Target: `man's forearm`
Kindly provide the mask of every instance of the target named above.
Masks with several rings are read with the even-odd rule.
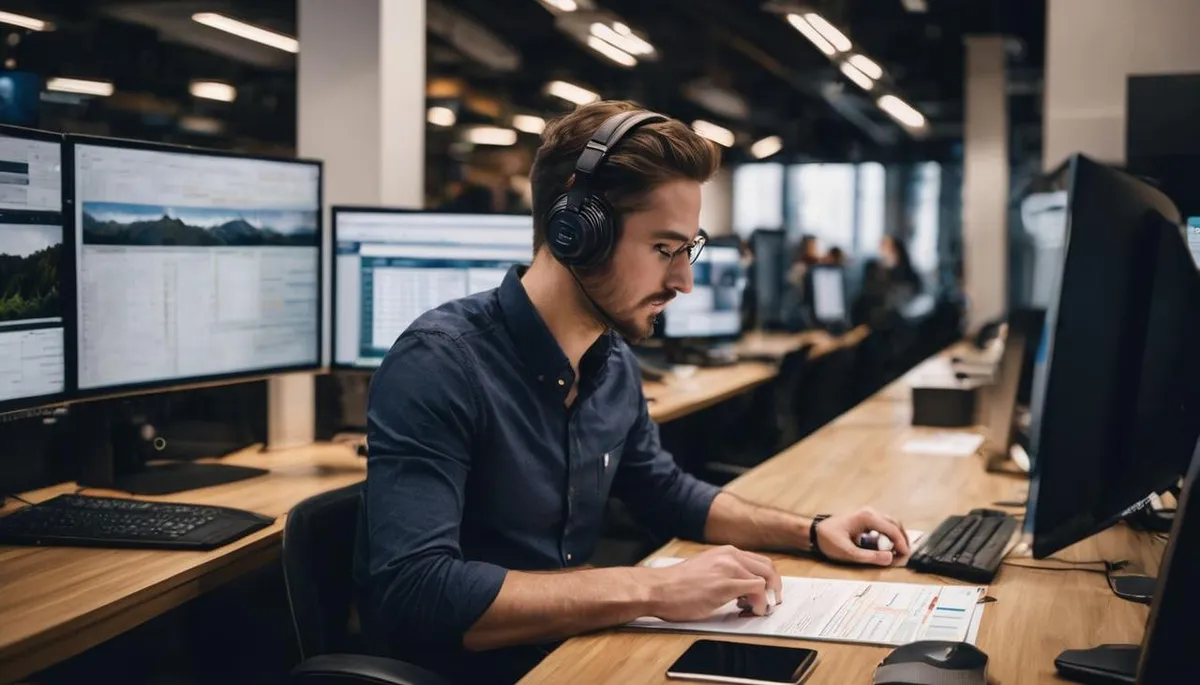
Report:
[[[473,651],[556,640],[581,633],[622,624],[652,613],[654,598],[651,569],[638,567],[581,570],[549,573],[508,572],[497,598],[464,636],[464,646]]]
[[[809,536],[810,519],[788,512],[747,502],[728,492],[722,492],[713,500],[705,526],[705,541],[714,544],[727,544],[746,549],[773,549],[806,551],[810,549]]]

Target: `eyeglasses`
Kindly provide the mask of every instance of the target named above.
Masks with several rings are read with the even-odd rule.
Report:
[[[675,258],[681,254],[685,254],[689,265],[695,264],[709,237],[702,228],[695,239],[684,244],[679,248],[673,251],[664,248],[657,250],[660,254],[668,259],[668,266],[672,265]]]

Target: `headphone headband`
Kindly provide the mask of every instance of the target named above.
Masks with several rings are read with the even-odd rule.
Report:
[[[607,258],[615,242],[616,229],[612,211],[603,197],[592,190],[592,179],[615,146],[632,130],[645,123],[669,120],[666,116],[651,111],[636,110],[613,115],[604,121],[592,135],[582,150],[576,163],[574,179],[569,191],[553,203],[546,217],[548,243],[552,252],[559,261],[569,266],[582,266],[598,263]]]

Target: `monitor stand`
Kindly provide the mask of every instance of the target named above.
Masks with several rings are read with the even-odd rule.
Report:
[[[153,446],[140,435],[140,426],[129,420],[116,416],[110,402],[76,404],[71,407],[74,446],[81,465],[77,482],[81,487],[111,489],[138,495],[163,495],[249,479],[269,473],[265,469],[210,463],[199,463],[188,461],[152,462]]]
[[[1113,644],[1080,650],[1065,650],[1055,660],[1055,665],[1059,675],[1070,681],[1098,685],[1135,685],[1141,648],[1137,645],[1121,645]]]

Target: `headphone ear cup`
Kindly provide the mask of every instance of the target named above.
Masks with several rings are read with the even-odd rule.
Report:
[[[611,255],[615,241],[615,230],[612,207],[601,196],[587,195],[580,208],[580,217],[585,237],[584,242],[587,248],[586,252],[581,256],[582,262],[579,266],[596,266],[604,263]]]
[[[558,198],[547,213],[546,222],[546,242],[553,256],[561,263],[567,266],[577,266],[581,258],[586,252],[581,213],[570,207],[568,197],[564,195]]]

